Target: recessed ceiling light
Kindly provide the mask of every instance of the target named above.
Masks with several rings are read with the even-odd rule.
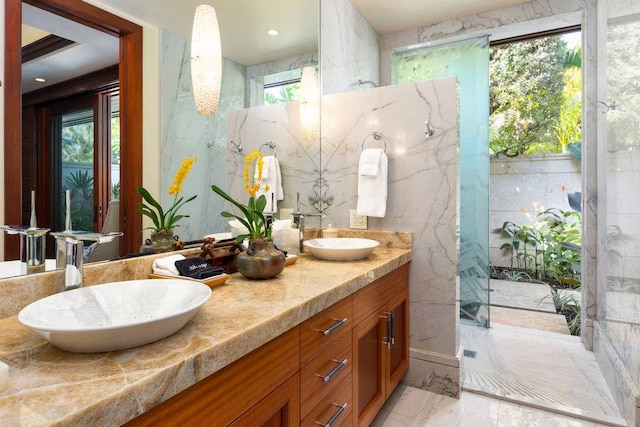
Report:
[[[280,34],[279,30],[275,29],[269,29],[266,31],[268,35],[272,36],[276,36]]]
[[[46,79],[39,77],[38,77],[34,79],[36,80],[34,81],[41,82],[46,82]]]

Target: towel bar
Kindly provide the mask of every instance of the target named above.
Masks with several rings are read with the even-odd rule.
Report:
[[[373,139],[377,141],[382,140],[384,144],[384,152],[386,153],[387,146],[385,138],[384,140],[380,131],[375,131],[370,134],[364,137],[361,144],[361,151],[362,149],[363,151],[365,142],[369,137],[373,137]]]
[[[276,143],[272,141],[267,141],[269,142],[266,142],[260,146],[259,151],[262,152],[262,148],[266,146],[274,150],[275,153]]]

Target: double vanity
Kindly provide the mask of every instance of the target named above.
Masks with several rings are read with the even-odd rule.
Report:
[[[222,286],[213,289],[212,295],[187,325],[177,333],[154,343],[117,352],[86,354],[65,352],[57,349],[21,325],[15,315],[0,319],[0,359],[10,367],[8,388],[0,392],[0,419],[3,425],[247,425],[262,425],[268,422],[278,425],[369,425],[408,368],[408,264],[411,258],[411,234],[374,232],[368,236],[381,242],[368,259],[351,262],[320,261],[303,253],[298,262],[287,267],[277,278],[265,281],[250,281],[236,273]],[[146,263],[144,267],[120,267],[135,275],[121,279],[141,279],[150,272],[151,260],[129,262]],[[117,267],[108,263],[101,267],[107,269]]]

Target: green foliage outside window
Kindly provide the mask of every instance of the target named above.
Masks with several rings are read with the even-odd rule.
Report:
[[[567,152],[569,144],[581,142],[581,102],[582,80],[580,47],[569,49],[561,36],[551,36],[506,44],[490,48],[490,154],[512,156]],[[420,52],[413,51],[410,55],[394,57],[394,78],[399,83],[426,80],[433,70],[447,67],[448,63],[442,60],[437,51],[424,50]],[[459,48],[459,55],[465,55],[463,48]],[[640,40],[640,30],[636,40]]]

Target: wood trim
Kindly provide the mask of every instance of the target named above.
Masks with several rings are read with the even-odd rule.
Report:
[[[152,408],[126,424],[126,426],[195,425],[228,425],[276,389],[299,371],[299,328],[295,327],[240,359],[190,387],[159,405]],[[299,421],[299,404],[296,404],[298,413],[297,417]],[[300,381],[296,374],[296,384]]]
[[[142,219],[140,215],[136,215],[137,204],[141,199],[136,190],[142,183],[142,40],[143,34],[142,27],[80,0],[25,0],[30,4],[120,38],[120,56],[119,77],[121,88],[121,152],[122,182],[128,184],[121,189],[121,221],[124,233],[122,240],[121,253],[138,252],[142,239],[141,233]],[[22,52],[21,41],[22,0],[5,0],[5,124],[4,142],[5,146],[5,224],[17,224],[21,223],[22,197],[21,167],[22,163],[22,135],[21,56]],[[5,236],[5,259],[17,259],[19,255],[19,242],[16,236]]]
[[[119,64],[115,65],[62,82],[29,92],[24,94],[22,98],[23,106],[27,106],[57,101],[80,94],[92,93],[119,87]]]
[[[22,63],[24,63],[64,48],[76,43],[72,41],[53,34],[50,34],[22,48]]]
[[[142,27],[140,31],[132,32],[120,38],[120,97],[121,155],[120,180],[123,184],[120,190],[120,219],[121,229],[124,233],[121,243],[120,253],[126,254],[138,252],[142,242],[142,216],[136,213],[141,197],[137,190],[142,184],[142,173],[143,169],[142,152],[143,137],[142,128],[142,40]]]
[[[119,38],[124,34],[137,32],[138,25],[118,16],[94,6],[79,0],[23,0],[24,2],[33,6],[50,12]]]
[[[21,73],[22,59],[21,36],[22,6],[21,0],[5,0],[5,57],[4,90],[5,103],[4,114],[4,180],[5,224],[21,224],[22,198],[22,122]],[[17,235],[13,236],[5,234],[5,259],[19,259],[19,239]]]

